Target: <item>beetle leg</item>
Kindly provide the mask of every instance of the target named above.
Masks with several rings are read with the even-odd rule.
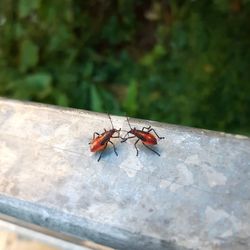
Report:
[[[120,129],[116,131],[117,135],[118,136],[113,136],[110,138],[121,138],[120,134],[121,128]]]
[[[161,139],[165,139],[165,137],[160,137],[153,128],[149,129],[147,132],[153,131],[158,138]]]
[[[99,136],[100,134],[96,132],[94,132],[93,135],[92,141],[88,143],[91,144],[93,143],[91,142],[95,139],[95,135]]]
[[[145,147],[146,147],[153,152],[159,156],[161,155],[156,151],[151,148],[142,142]]]
[[[130,136],[126,138],[125,137],[123,138],[122,139],[121,143],[125,142],[129,139],[137,137],[134,135],[132,136]]]
[[[142,131],[144,131],[144,129],[150,130],[149,129],[152,127],[150,126],[148,127],[144,127],[143,126]]]
[[[129,135],[130,132],[128,131],[123,138],[121,136],[122,141],[120,142],[124,142],[129,138],[125,138]]]
[[[108,142],[110,142],[113,146],[114,151],[117,156],[118,156],[118,154],[116,150],[116,148],[114,144],[114,143],[109,140]]]
[[[107,142],[106,144],[98,159],[97,161],[99,162],[101,158],[103,153],[105,150],[107,146]]]
[[[139,141],[141,139],[138,139],[134,144],[135,147],[137,152],[136,155],[137,157],[139,153],[137,146],[136,145]]]
[[[93,133],[93,139],[92,137],[93,141],[95,139],[95,135],[98,135],[99,137],[100,134],[96,132]]]
[[[119,135],[117,136],[113,136],[110,138],[121,138]]]

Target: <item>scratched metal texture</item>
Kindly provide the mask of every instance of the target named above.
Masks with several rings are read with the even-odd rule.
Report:
[[[0,220],[0,249],[3,250],[113,250],[111,249],[102,248],[98,246],[95,248],[91,248],[91,242],[82,242],[83,244],[81,246],[73,243],[67,239],[68,240],[63,240],[63,238],[54,237],[54,232],[48,234],[46,229],[45,233],[37,230],[33,230],[35,226],[31,225],[32,229],[18,225],[19,221],[15,219],[14,223],[4,220]],[[0,213],[0,219],[2,216]]]
[[[159,135],[166,137],[155,148],[161,155],[160,157],[138,143],[139,153],[137,158],[133,139],[121,144],[118,138],[113,140],[117,148],[118,158],[114,153],[112,147],[108,148],[100,162],[96,162],[99,155],[90,152],[89,145],[93,132],[103,132],[104,127],[110,130],[111,126],[107,115],[81,110],[60,108],[53,106],[0,99],[0,212],[58,231],[71,234],[82,239],[89,239],[108,246],[121,249],[235,249],[250,249],[250,139],[247,137],[160,123],[151,121],[134,119],[130,120],[133,127],[153,126]],[[125,117],[112,116],[114,127],[129,130]]]

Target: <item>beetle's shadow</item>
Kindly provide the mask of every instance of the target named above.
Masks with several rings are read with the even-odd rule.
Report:
[[[99,163],[107,164],[112,165],[118,165],[129,157],[141,158],[142,157],[147,158],[147,156],[160,158],[163,151],[162,150],[160,146],[161,145],[156,145],[152,146],[146,145],[141,142],[137,144],[138,151],[138,155],[137,157],[137,152],[133,141],[129,141],[127,142],[121,143],[118,141],[114,143],[115,145],[118,156],[116,154],[112,145],[108,144],[107,148],[102,152],[96,152],[93,156],[95,160]],[[101,153],[103,154],[98,162]]]
[[[139,142],[136,146],[135,148],[134,143],[136,142],[131,141],[123,143],[121,143],[127,145],[127,150],[132,151],[133,151],[135,157],[141,157],[142,154],[147,154],[151,156],[155,156],[160,157],[162,152],[160,145],[154,145],[152,146],[146,145],[141,142]],[[138,154],[137,156],[137,152],[136,147],[138,150]],[[129,154],[131,154],[130,152]]]
[[[100,163],[100,162],[104,162],[107,163],[107,161],[110,165],[113,161],[114,163],[114,159],[117,160],[115,159],[119,158],[119,149],[118,145],[114,145],[116,146],[116,150],[118,155],[117,156],[112,145],[108,145],[104,151],[99,152],[95,153],[94,157],[96,161]],[[100,160],[99,158],[100,156],[101,156]],[[99,161],[97,160],[99,159]]]

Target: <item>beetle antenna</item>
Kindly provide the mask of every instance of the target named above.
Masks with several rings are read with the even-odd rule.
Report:
[[[130,128],[132,131],[132,128],[129,121],[129,118],[127,116],[127,121]]]
[[[113,130],[114,128],[114,127],[110,116],[108,112],[108,116],[111,123]]]

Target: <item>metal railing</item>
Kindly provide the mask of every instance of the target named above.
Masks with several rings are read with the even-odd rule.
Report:
[[[250,245],[250,211],[249,207],[250,195],[250,141],[248,137],[166,124],[146,120],[130,119],[131,126],[139,129],[150,126],[161,136],[166,138],[152,147],[160,156],[149,150],[140,141],[136,144],[140,155],[136,156],[135,138],[122,143],[120,138],[113,139],[118,155],[114,153],[112,144],[107,149],[98,163],[99,154],[90,152],[89,143],[94,132],[102,133],[106,129],[112,129],[107,115],[80,110],[60,108],[53,106],[4,99],[0,99],[0,213],[65,234],[69,234],[80,240],[88,240],[111,247],[121,249],[215,249],[235,249],[245,245],[247,250]],[[124,136],[129,128],[126,117],[111,116],[114,127],[121,130],[121,136]]]

